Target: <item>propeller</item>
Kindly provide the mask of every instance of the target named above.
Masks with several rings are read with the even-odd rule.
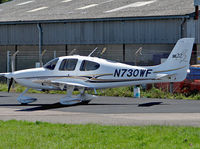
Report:
[[[9,77],[6,78],[10,78],[8,86],[8,94],[10,91],[11,87],[14,82],[14,77],[13,79],[12,74],[15,70],[15,60],[16,56],[19,52],[19,50],[17,50],[11,57],[11,70],[12,72],[7,75],[11,75],[11,78]],[[45,51],[47,50],[43,51],[43,53],[47,52]]]
[[[12,77],[9,81],[8,89],[8,93],[9,93],[14,80]]]

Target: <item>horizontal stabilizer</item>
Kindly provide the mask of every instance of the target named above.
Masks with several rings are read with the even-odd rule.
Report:
[[[165,80],[165,79],[169,79],[174,76],[176,75],[174,74],[157,74],[156,77],[156,79]]]

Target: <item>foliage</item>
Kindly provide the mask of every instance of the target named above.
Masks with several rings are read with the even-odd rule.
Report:
[[[0,3],[4,3],[12,0],[0,0]]]
[[[189,96],[187,96],[181,93],[176,93],[172,94],[168,92],[162,91],[161,89],[153,88],[151,89],[146,91],[141,89],[141,97],[146,98],[154,98],[171,99],[187,99],[200,100],[200,93],[192,94]],[[97,90],[97,95],[100,96],[107,96],[124,97],[133,97],[133,87],[122,87],[118,88],[111,88],[107,89]],[[15,92],[19,93],[24,91],[27,88],[17,84],[16,83],[15,88],[11,89],[11,92]],[[45,93],[49,94],[64,94],[67,92],[63,91],[46,91]],[[6,92],[7,90],[7,85],[5,84],[0,84],[0,91]],[[31,89],[27,92],[32,93],[43,93],[44,92]],[[90,94],[94,94],[96,93],[92,90],[91,90],[86,91]],[[80,92],[76,91],[75,90],[74,94],[78,94]]]

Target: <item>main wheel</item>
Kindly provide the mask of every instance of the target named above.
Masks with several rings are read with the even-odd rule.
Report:
[[[80,103],[81,105],[85,105],[90,104],[88,103],[92,100],[85,100]]]

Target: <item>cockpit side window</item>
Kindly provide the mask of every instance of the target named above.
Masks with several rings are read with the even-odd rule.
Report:
[[[100,67],[100,63],[99,65],[98,63],[86,60],[83,60],[80,68],[80,71],[89,71],[96,70]]]
[[[50,61],[46,64],[45,63],[44,68],[51,70],[54,70],[55,67],[59,59],[60,58],[56,58]]]
[[[61,63],[59,69],[61,71],[71,71],[75,70],[78,60],[79,59],[64,59]]]

